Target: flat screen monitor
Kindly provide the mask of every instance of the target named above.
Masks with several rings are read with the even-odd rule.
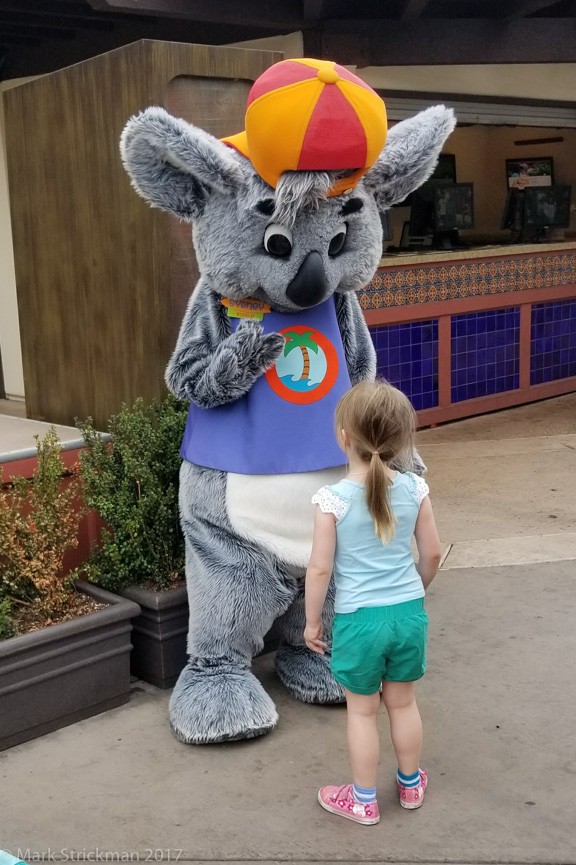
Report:
[[[391,229],[389,216],[388,212],[379,211],[379,215],[383,233],[383,242],[391,241],[393,238],[392,230]]]
[[[474,228],[474,210],[473,183],[461,183],[437,187],[433,189],[434,201],[434,222],[436,232],[453,231]]]
[[[513,188],[524,189],[528,187],[539,186],[551,186],[554,182],[554,169],[552,157],[526,157],[514,159],[506,159],[506,172],[508,188]]]
[[[515,231],[521,231],[523,224],[523,202],[524,204],[523,192],[516,188],[511,188],[508,192],[500,226],[502,230],[509,229]]]
[[[524,228],[560,227],[565,228],[569,227],[570,221],[571,189],[570,185],[557,185],[546,187],[527,187],[524,192]]]
[[[432,189],[421,188],[411,194],[411,208],[409,228],[409,233],[411,237],[423,237],[434,234],[435,229],[434,216],[434,193]]]

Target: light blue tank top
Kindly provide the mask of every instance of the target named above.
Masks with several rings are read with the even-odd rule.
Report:
[[[376,533],[373,520],[366,504],[364,485],[345,479],[334,485],[322,488],[312,499],[323,511],[332,510],[325,502],[331,497],[322,496],[324,489],[335,495],[344,503],[345,512],[336,522],[337,539],[334,566],[334,575],[336,588],[335,613],[349,613],[361,608],[397,604],[423,597],[425,593],[421,579],[414,564],[411,543],[421,502],[429,489],[422,479],[409,472],[403,474],[398,473],[388,489],[392,508],[397,520],[394,536],[386,545]]]

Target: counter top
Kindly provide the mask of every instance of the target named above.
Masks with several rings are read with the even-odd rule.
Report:
[[[576,250],[576,240],[556,243],[495,245],[477,246],[456,251],[436,250],[385,254],[379,264],[379,268],[394,267],[401,267],[409,265],[427,265],[439,262],[450,262],[491,257],[514,256],[526,254],[537,254],[556,251],[568,253]]]

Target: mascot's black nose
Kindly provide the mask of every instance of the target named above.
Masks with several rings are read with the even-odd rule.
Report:
[[[290,301],[302,308],[312,307],[321,301],[326,292],[327,282],[321,255],[316,251],[312,251],[306,257],[302,263],[296,275],[287,288],[286,294]]]

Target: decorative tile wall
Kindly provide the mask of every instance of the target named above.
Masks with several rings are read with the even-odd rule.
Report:
[[[453,316],[451,320],[451,389],[452,403],[519,388],[519,348],[520,308],[505,309]]]
[[[533,385],[576,375],[576,299],[538,304],[532,307],[531,338],[531,362],[530,383]]]
[[[416,411],[438,406],[438,320],[431,320],[398,325],[378,326],[370,329],[377,356],[377,373],[402,390],[410,399]]]
[[[378,270],[367,287],[358,293],[363,309],[368,310],[450,300],[472,296],[496,294],[550,286],[576,284],[576,254],[561,254],[550,252],[538,256],[530,255],[479,261],[457,261],[453,263],[435,263],[430,266],[387,266]]]

